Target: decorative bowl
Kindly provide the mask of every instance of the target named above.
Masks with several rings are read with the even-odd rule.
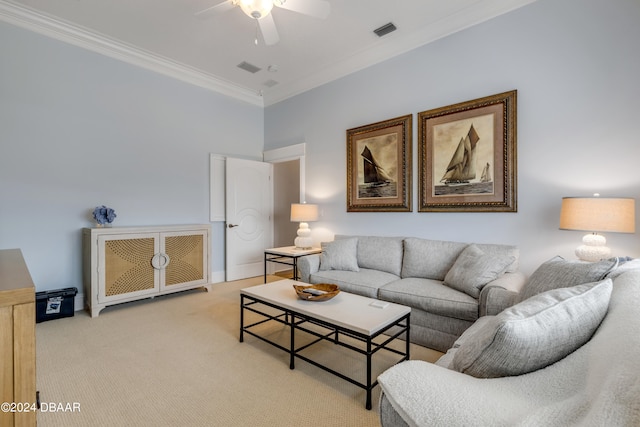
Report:
[[[337,295],[340,291],[338,286],[334,284],[329,284],[321,283],[323,284],[307,285],[293,285],[294,288],[299,298],[304,300],[311,301],[325,301],[330,299]],[[312,294],[307,290],[322,292],[321,294],[317,295]]]

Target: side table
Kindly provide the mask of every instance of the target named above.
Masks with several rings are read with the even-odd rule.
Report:
[[[264,250],[264,283],[267,283],[267,263],[270,262],[293,266],[293,280],[298,280],[297,260],[301,257],[322,252],[321,248],[298,249],[294,246],[285,246],[287,247],[272,248]]]

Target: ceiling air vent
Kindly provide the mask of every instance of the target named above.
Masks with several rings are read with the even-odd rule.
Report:
[[[272,79],[269,79],[263,83],[263,85],[270,88],[278,84],[278,82]]]
[[[396,30],[397,29],[395,25],[390,22],[378,28],[373,31],[378,37],[381,37]]]
[[[261,70],[262,69],[258,67],[245,61],[244,61],[237,65],[237,67],[242,69],[251,73],[255,73]]]

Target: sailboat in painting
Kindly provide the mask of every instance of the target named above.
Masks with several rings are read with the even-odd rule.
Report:
[[[469,185],[469,181],[476,178],[476,147],[479,140],[480,139],[472,124],[466,137],[461,139],[448,165],[445,173],[440,181],[448,186]]]
[[[365,184],[371,187],[376,187],[389,185],[389,183],[393,181],[379,164],[375,160],[369,148],[365,144],[365,146],[361,155],[363,158],[363,162],[364,180]]]
[[[481,175],[480,182],[490,182],[492,181],[490,168],[490,164],[487,162],[483,170]]]

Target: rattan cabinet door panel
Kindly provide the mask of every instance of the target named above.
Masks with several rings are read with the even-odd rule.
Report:
[[[187,288],[195,285],[208,283],[207,252],[207,246],[208,242],[206,230],[202,231],[195,231],[189,234],[181,233],[162,233],[163,253],[168,257],[168,262],[163,271],[161,282],[161,291],[168,288],[177,289],[182,287]]]
[[[160,278],[160,270],[153,268],[151,261],[155,254],[159,252],[160,244],[158,233],[149,233],[145,234],[132,234],[101,236],[98,241],[99,261],[100,265],[99,269],[100,273],[98,301],[103,302],[115,301],[131,297],[157,294],[159,290]]]

